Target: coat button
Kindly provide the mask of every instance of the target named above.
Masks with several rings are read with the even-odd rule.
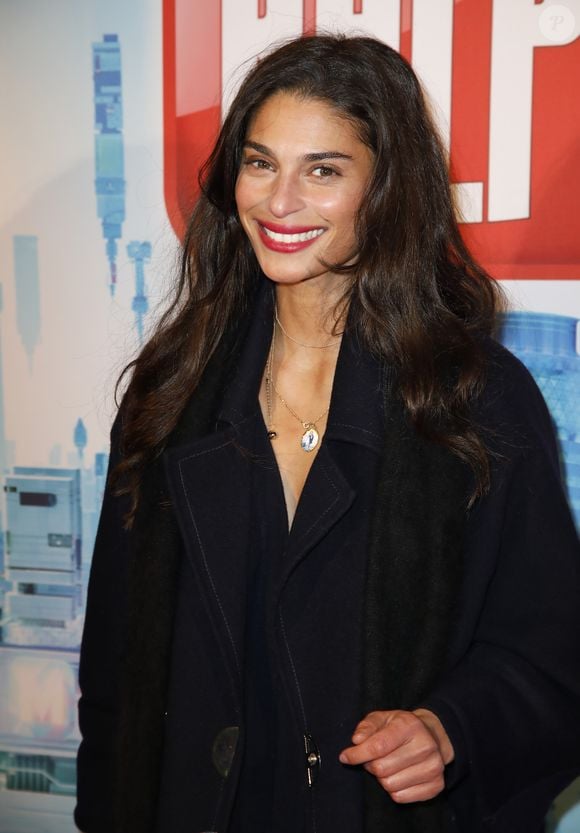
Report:
[[[303,736],[304,740],[304,744],[306,764],[306,774],[308,786],[312,787],[318,776],[321,764],[321,756],[315,742],[311,735],[307,734]]]
[[[230,769],[234,758],[239,734],[239,727],[235,726],[223,728],[217,735],[212,746],[212,761],[217,771],[223,778],[227,778]]]

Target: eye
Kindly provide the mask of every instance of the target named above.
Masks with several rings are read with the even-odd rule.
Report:
[[[263,158],[258,157],[256,158],[248,157],[243,159],[243,165],[252,169],[259,170],[271,170],[272,167],[270,162]]]
[[[317,165],[312,171],[313,175],[319,178],[329,178],[335,175],[340,175],[337,170],[333,168],[326,165]]]

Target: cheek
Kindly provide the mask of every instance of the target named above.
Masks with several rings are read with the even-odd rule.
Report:
[[[355,223],[357,202],[354,202],[348,206],[344,206],[340,213],[337,212],[335,224],[340,230],[341,239],[349,246],[355,237]]]
[[[243,171],[238,178],[235,189],[235,198],[237,207],[239,213],[250,210],[258,204],[264,197],[265,187],[264,183],[252,178],[244,176]]]
[[[350,226],[354,230],[355,217],[362,197],[360,189],[354,188],[337,195],[328,196],[318,202],[318,210],[319,214],[348,233]]]
[[[366,190],[364,186],[352,188],[342,205],[342,213],[341,213],[343,233],[350,241],[356,240],[356,231],[355,229],[357,216]]]

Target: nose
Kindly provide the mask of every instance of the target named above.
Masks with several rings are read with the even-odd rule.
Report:
[[[304,207],[304,202],[299,177],[296,173],[289,172],[285,173],[280,173],[276,177],[272,183],[272,188],[269,198],[269,210],[272,215],[276,217],[281,218],[300,210]]]

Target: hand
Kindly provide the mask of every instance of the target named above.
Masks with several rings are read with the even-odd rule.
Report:
[[[353,746],[343,750],[339,757],[340,762],[351,765],[363,765],[365,769],[376,777],[379,783],[396,803],[407,803],[431,799],[444,789],[444,767],[454,759],[454,750],[441,723],[435,714],[425,709],[412,711],[372,711],[358,724],[352,737]]]

